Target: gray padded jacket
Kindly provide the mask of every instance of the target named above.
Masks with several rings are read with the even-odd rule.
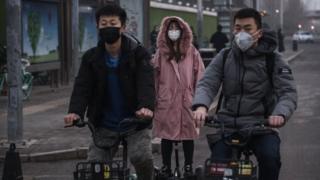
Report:
[[[297,92],[292,73],[292,71],[287,62],[284,61],[280,54],[274,52],[277,46],[275,33],[264,31],[262,38],[258,41],[258,46],[243,53],[234,42],[223,66],[223,55],[227,49],[222,50],[212,61],[208,66],[202,79],[198,82],[193,103],[193,109],[199,106],[204,106],[208,109],[218,93],[219,89],[222,84],[223,98],[220,109],[217,113],[219,119],[227,121],[231,121],[239,123],[254,122],[262,119],[269,115],[280,115],[284,116],[285,120],[288,120],[297,106]],[[266,61],[270,60],[265,57],[271,53],[275,53],[274,64],[272,78],[273,84],[270,80],[267,69]]]

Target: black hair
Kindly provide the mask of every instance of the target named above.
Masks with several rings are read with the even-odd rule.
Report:
[[[261,14],[256,10],[252,8],[244,8],[242,9],[237,12],[236,13],[234,17],[234,24],[236,20],[236,19],[253,18],[254,18],[256,24],[258,29],[261,29],[262,25],[262,21]]]
[[[118,16],[120,20],[122,25],[125,25],[127,19],[127,15],[125,10],[118,5],[114,3],[110,3],[105,6],[101,8],[97,11],[95,15],[96,17],[96,23],[98,24],[101,16]]]

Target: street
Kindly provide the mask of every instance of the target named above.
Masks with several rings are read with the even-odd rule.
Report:
[[[282,164],[279,180],[319,180],[320,158],[320,110],[320,85],[319,81],[320,77],[320,63],[319,59],[320,53],[319,51],[320,43],[319,41],[313,44],[299,44],[299,48],[303,48],[305,51],[296,59],[290,63],[292,67],[298,90],[298,108],[288,123],[280,131],[280,135],[282,142],[281,150]],[[203,165],[205,160],[210,154],[207,143],[204,135],[213,130],[209,128],[203,128],[202,131],[200,140],[196,142],[196,147],[194,161],[194,166]],[[156,156],[157,164],[160,165],[159,156]],[[183,165],[183,161],[179,164]],[[174,168],[174,161],[172,161],[173,165]],[[288,46],[287,49],[292,48]]]
[[[281,180],[319,180],[318,172],[320,167],[320,142],[318,138],[320,137],[320,84],[318,79],[320,79],[320,62],[319,60],[320,52],[319,53],[320,41],[312,44],[299,44],[299,49],[306,50],[297,58],[290,62],[298,88],[299,101],[297,110],[286,126],[282,128],[280,133],[282,141],[281,153],[282,157],[282,165],[280,177]],[[28,138],[34,133],[38,136],[46,136],[48,139],[47,143],[52,143],[53,149],[59,149],[57,139],[50,137],[50,133],[59,132],[66,142],[72,140],[71,147],[86,145],[89,135],[83,135],[79,139],[77,135],[85,133],[90,133],[86,130],[73,129],[71,130],[64,130],[62,116],[66,111],[67,105],[58,100],[62,97],[55,96],[57,103],[61,105],[54,109],[46,109],[45,105],[40,108],[44,108],[44,114],[40,115],[27,115],[26,119],[34,122],[33,127],[27,126],[24,128],[31,128],[34,130],[24,135]],[[37,180],[72,179],[72,172],[75,168],[75,164],[83,159],[71,160],[47,162],[27,162],[22,164],[25,180]],[[199,165],[203,165],[205,160],[210,154],[206,140],[205,135],[213,130],[206,127],[202,129],[200,138],[195,145],[194,168]],[[37,127],[45,126],[38,122],[45,117],[46,112],[51,120],[52,124],[48,124],[48,132],[37,131]],[[160,154],[154,153],[155,163],[159,168],[161,165]],[[2,176],[3,162],[0,161],[0,177]],[[183,155],[180,147],[181,163],[183,167]],[[63,132],[66,131],[71,132],[65,138]],[[66,97],[69,93],[64,93]],[[174,160],[172,166],[175,167]],[[0,122],[2,126],[5,124]],[[288,49],[292,47],[285,47]]]
[[[320,156],[320,140],[319,142],[320,132],[319,130],[320,126],[320,85],[319,81],[320,75],[319,68],[320,70],[319,51],[319,41],[315,44],[307,44],[302,46],[306,51],[296,59],[291,65],[298,88],[298,108],[294,115],[285,127],[281,130],[282,146],[282,164],[281,179],[286,180],[319,180]]]

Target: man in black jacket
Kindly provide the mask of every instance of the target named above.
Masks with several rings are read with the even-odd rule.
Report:
[[[210,42],[214,48],[215,48],[217,53],[219,53],[222,49],[226,47],[226,45],[225,44],[229,42],[228,38],[222,31],[222,27],[223,26],[219,25],[217,27],[217,32],[214,33],[211,37]]]
[[[94,126],[97,132],[103,128],[103,132],[111,135],[117,135],[121,132],[126,131],[129,127],[124,128],[119,125],[121,121],[125,118],[137,117],[141,119],[150,119],[153,117],[154,101],[154,88],[153,69],[150,63],[150,56],[145,48],[141,46],[137,40],[130,36],[125,34],[125,22],[127,18],[126,13],[122,8],[115,4],[110,4],[97,11],[96,16],[97,25],[99,32],[99,41],[98,46],[87,51],[83,56],[78,75],[75,80],[68,113],[64,119],[66,125],[70,125],[75,120],[84,117],[85,112],[88,119]],[[130,159],[136,170],[139,180],[148,180],[152,179],[153,169],[153,163],[151,149],[151,131],[149,127],[151,119],[149,125],[142,127],[135,133],[126,137],[128,152]],[[88,160],[102,160],[106,161],[112,159],[118,147],[117,145],[106,150],[98,148],[94,143],[91,143],[88,154]]]

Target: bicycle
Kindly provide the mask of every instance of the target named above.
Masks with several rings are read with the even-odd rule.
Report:
[[[0,95],[3,90],[5,86],[5,82],[7,78],[7,72],[6,67],[2,67],[0,70]]]
[[[134,126],[128,130],[124,132],[119,133],[119,138],[115,141],[119,141],[123,148],[122,153],[122,159],[118,160],[113,160],[105,162],[101,161],[94,161],[80,162],[76,165],[76,169],[74,173],[74,180],[136,180],[136,174],[130,174],[130,169],[128,166],[128,159],[127,144],[125,138],[129,135],[131,135],[137,131],[137,126],[148,122],[144,120],[133,118],[126,118],[120,122],[120,127]],[[96,130],[90,122],[82,120],[83,119],[75,120],[71,126],[64,126],[67,127],[71,127],[73,126],[80,127],[88,126],[93,136],[95,136]],[[106,149],[110,148],[110,144],[106,145],[102,144],[105,142],[99,142],[94,139],[94,143],[98,148]],[[117,145],[119,143],[114,143]]]
[[[30,97],[33,85],[33,78],[34,78],[32,74],[31,73],[26,71],[26,69],[29,65],[30,67],[30,61],[27,59],[23,58],[21,59],[22,67],[22,84],[23,100],[29,99],[28,98]]]
[[[21,78],[22,84],[21,88],[22,90],[23,100],[27,100],[30,97],[32,89],[33,83],[33,77],[31,73],[26,71],[26,69],[29,65],[30,67],[30,62],[28,59],[22,58],[21,59]],[[5,89],[7,82],[8,70],[5,64],[1,66],[0,73],[0,95],[1,93]],[[3,58],[6,59],[6,47],[2,46],[1,48],[0,55],[5,57]]]
[[[225,144],[232,147],[232,157],[229,159],[214,159],[208,158],[205,162],[204,167],[200,167],[196,168],[195,173],[197,177],[197,180],[258,180],[258,167],[256,162],[252,161],[250,157],[254,154],[247,145],[250,140],[252,136],[260,135],[264,135],[272,133],[276,133],[273,130],[266,126],[268,121],[264,119],[257,123],[252,124],[236,129],[228,129],[229,125],[222,121],[217,121],[216,117],[213,116],[206,119],[205,126],[211,127],[219,129],[219,132],[216,134],[211,134],[207,135],[208,144],[212,143],[218,139],[222,139]]]

